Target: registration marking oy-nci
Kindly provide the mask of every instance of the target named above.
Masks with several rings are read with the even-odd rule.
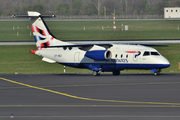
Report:
[[[126,101],[114,100],[110,100],[98,99],[88,98],[80,97],[64,93],[48,89],[43,88],[30,85],[19,82],[18,82],[4,78],[0,77],[0,79],[6,81],[16,84],[24,86],[31,88],[32,88],[45,91],[61,95],[66,96],[72,98],[83,100],[94,101],[104,102],[119,103],[127,103],[142,104],[149,104],[154,105],[152,104],[157,105],[164,105],[175,106],[173,107],[177,106],[180,106],[180,103],[171,103],[155,102],[144,102],[130,101]]]

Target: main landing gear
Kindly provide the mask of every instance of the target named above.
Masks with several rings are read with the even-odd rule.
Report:
[[[101,69],[97,71],[93,70],[95,71],[92,72],[93,76],[99,76],[102,71],[102,69]],[[114,71],[112,72],[114,76],[116,76],[120,75],[120,71]]]
[[[93,70],[93,73],[91,73],[95,76],[99,76],[102,71],[101,67],[98,71]]]

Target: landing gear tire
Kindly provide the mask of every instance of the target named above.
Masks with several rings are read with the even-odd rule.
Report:
[[[116,76],[120,75],[120,71],[113,71],[113,75]]]
[[[157,76],[159,74],[156,72],[154,72],[154,75]]]
[[[101,74],[97,71],[93,71],[93,74],[92,72],[93,76],[97,76]]]
[[[95,70],[94,69],[92,74],[95,76],[99,76],[103,70],[101,69],[103,68],[99,68],[98,71]]]
[[[160,74],[160,72],[154,72],[155,77],[156,76]]]

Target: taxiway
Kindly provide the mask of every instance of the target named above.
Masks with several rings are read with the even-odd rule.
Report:
[[[122,119],[145,120],[143,119],[149,120],[153,119],[154,120],[169,120],[169,119],[173,120],[180,119],[180,95],[179,97],[180,89],[180,74],[162,74],[158,76],[155,76],[151,74],[123,74],[119,76],[113,76],[109,74],[103,74],[100,76],[95,77],[89,74],[30,74],[18,75],[0,74],[0,119],[9,119],[12,113],[18,120],[22,120],[24,119],[29,120],[33,119],[34,120],[38,119],[51,120],[49,119],[57,120],[61,119],[66,120],[66,119],[85,120],[83,119],[90,120],[106,120],[110,119],[117,120]]]

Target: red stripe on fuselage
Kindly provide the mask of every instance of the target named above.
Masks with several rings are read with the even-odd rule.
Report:
[[[138,53],[138,51],[126,51],[126,53]]]

